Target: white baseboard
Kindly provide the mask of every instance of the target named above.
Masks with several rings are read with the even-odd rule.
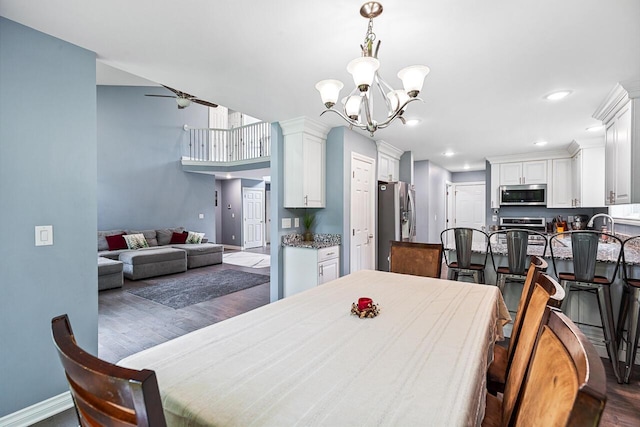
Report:
[[[43,401],[37,403],[28,407],[0,418],[0,427],[25,427],[29,426],[73,407],[74,405],[70,392],[67,391],[63,393]]]

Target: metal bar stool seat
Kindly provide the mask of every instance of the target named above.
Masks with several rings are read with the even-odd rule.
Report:
[[[532,230],[520,229],[512,229],[508,230],[502,230],[491,233],[489,237],[492,255],[492,259],[497,278],[497,285],[503,294],[507,280],[523,282],[527,279],[527,272],[530,262],[530,257],[528,254],[529,238],[536,235],[537,239],[544,242],[542,251],[539,256],[544,256],[546,252],[548,242],[544,234]],[[507,259],[507,266],[496,266],[493,254],[503,252],[506,247]]]
[[[458,227],[446,229],[440,233],[441,241],[445,250],[444,254],[445,262],[448,268],[447,277],[450,280],[458,280],[461,276],[468,275],[472,276],[476,283],[485,283],[485,277],[484,272],[488,255],[490,252],[489,241],[489,237],[484,231],[471,228]],[[474,237],[476,241],[476,249],[483,252],[484,259],[482,263],[472,262],[471,256],[474,249]],[[454,246],[447,246],[445,240],[453,233]],[[447,253],[452,252],[456,259],[452,259],[452,254]],[[481,240],[479,244],[477,240]]]
[[[594,231],[570,231],[553,235],[549,240],[549,245],[555,274],[565,291],[566,296],[562,303],[562,311],[566,312],[570,291],[581,291],[596,294],[606,349],[615,375],[618,383],[622,383],[622,379],[619,366],[617,330],[615,326],[611,296],[611,285],[615,280],[622,256],[622,241],[617,237],[611,234]],[[602,242],[607,242],[609,246],[608,250],[613,266],[611,274],[605,275],[596,275],[596,268],[599,246]],[[556,261],[567,258],[559,255],[560,249],[566,247],[570,241],[573,271],[559,271]]]
[[[632,245],[636,245],[636,250],[640,249],[640,236],[636,236],[628,239],[624,242],[622,251],[623,275],[625,284],[625,288],[622,297],[620,316],[618,320],[618,325],[617,342],[619,346],[622,336],[622,332],[626,324],[628,326],[626,355],[625,360],[625,370],[623,378],[625,383],[629,383],[636,357],[637,350],[640,343],[640,278],[633,277],[632,272],[632,266],[626,262],[627,255]]]

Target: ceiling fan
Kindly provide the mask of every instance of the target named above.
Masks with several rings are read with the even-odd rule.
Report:
[[[145,96],[158,97],[175,98],[178,105],[178,109],[183,109],[189,106],[192,102],[214,108],[218,107],[218,105],[198,98],[194,96],[184,92],[162,85],[164,87],[169,90],[175,94],[175,96],[150,94],[145,94]]]

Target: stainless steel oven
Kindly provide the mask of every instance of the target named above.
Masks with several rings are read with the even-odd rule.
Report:
[[[501,217],[499,223],[499,230],[518,229],[523,229],[535,231],[542,233],[546,233],[546,218],[532,217]],[[533,235],[529,236],[529,244],[534,245],[544,245],[547,236]]]
[[[547,188],[546,184],[533,184],[531,185],[516,185],[500,186],[500,206],[546,206],[547,202]]]

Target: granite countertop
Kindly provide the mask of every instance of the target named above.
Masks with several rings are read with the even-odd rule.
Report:
[[[341,243],[341,235],[337,234],[314,234],[314,241],[304,241],[302,234],[297,233],[293,233],[283,236],[282,237],[282,246],[287,247],[309,248],[314,249],[318,249],[335,246],[339,246]]]
[[[598,261],[605,262],[616,262],[620,249],[620,244],[604,243],[601,242],[598,246]],[[556,259],[563,259],[568,260],[572,259],[571,243],[570,239],[558,239],[554,241],[559,244],[554,245],[553,252]],[[640,238],[634,242],[638,244],[628,245],[625,248],[625,264],[640,265]],[[550,247],[548,246],[546,252],[542,253],[544,245],[528,245],[527,255],[543,256],[547,258],[551,257]],[[491,243],[491,252],[495,255],[507,256],[507,248],[506,243]],[[472,252],[479,253],[485,253],[486,249],[486,243],[473,242],[472,247]],[[631,236],[617,235],[624,241]]]

